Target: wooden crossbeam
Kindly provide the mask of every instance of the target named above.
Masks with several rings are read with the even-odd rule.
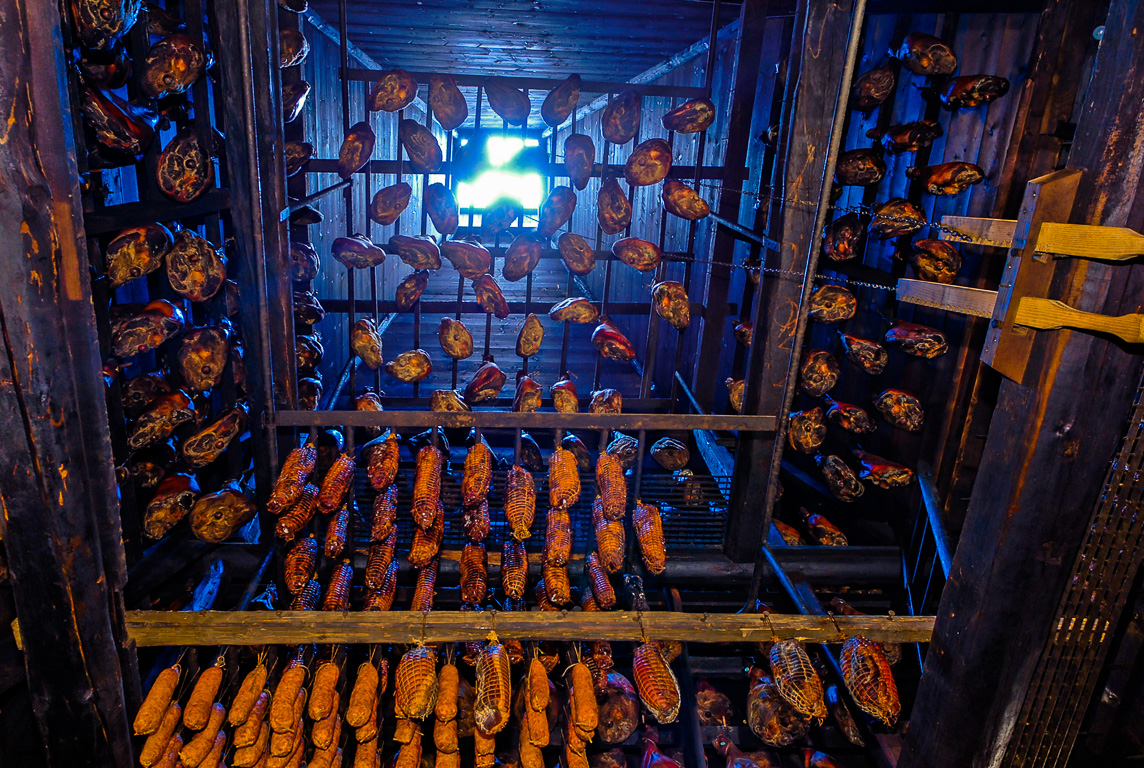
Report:
[[[433,611],[425,614],[405,611],[340,613],[320,612],[183,612],[129,611],[126,615],[127,633],[136,646],[301,644],[308,643],[433,643],[483,641],[491,631],[503,639],[569,641],[611,640],[640,642],[643,638],[711,643],[752,642],[785,639],[824,643],[841,642],[856,633],[879,642],[929,642],[935,617],[823,616],[649,612],[485,612]],[[12,624],[18,645],[22,643],[18,620]]]

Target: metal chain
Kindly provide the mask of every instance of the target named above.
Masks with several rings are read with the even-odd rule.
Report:
[[[873,206],[860,204],[848,205],[828,204],[828,209],[839,212],[859,214],[859,216],[924,228],[928,227],[947,234],[951,240],[962,242],[972,242],[973,237],[969,234],[938,222],[877,212]],[[754,197],[757,201],[756,206],[763,204],[777,204],[779,208],[800,206],[810,208],[819,206],[817,201],[778,197],[768,193],[758,193],[735,188],[726,188],[716,183],[700,181],[699,186],[728,193]],[[816,281],[832,281],[858,287],[895,292],[895,287],[860,280],[844,276],[815,274]],[[804,276],[805,272],[797,270],[784,270],[747,264],[724,264],[729,267],[743,269],[750,272],[781,275]],[[678,257],[674,260],[709,264],[714,262],[685,257]]]

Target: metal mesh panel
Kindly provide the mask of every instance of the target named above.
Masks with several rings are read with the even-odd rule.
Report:
[[[1144,404],[1142,379],[1123,441],[1109,471],[1073,569],[1073,576],[1061,600],[1052,633],[1038,663],[1013,736],[1006,765],[1050,767],[1066,765],[1110,643],[1144,553],[1144,523],[1141,519],[1141,502],[1144,497]]]
[[[731,477],[727,476],[695,475],[694,480],[700,490],[688,498],[669,474],[652,473],[642,476],[641,500],[660,505],[669,552],[689,552],[718,550],[722,547]],[[594,473],[581,472],[581,498],[570,510],[574,537],[573,550],[582,553],[593,549],[595,541],[591,517],[591,504],[596,494]],[[443,549],[455,549],[467,542],[462,522],[460,483],[460,470],[442,475],[441,493],[446,512],[446,522]],[[414,472],[414,464],[402,462],[396,483],[398,487],[398,552],[408,552],[414,526],[409,516]],[[505,472],[498,470],[494,472],[493,488],[489,495],[491,530],[485,541],[486,546],[499,548],[509,533],[503,512]],[[371,509],[376,494],[363,471],[358,470],[355,481],[355,495],[359,512],[354,524],[354,541],[360,544],[368,541]],[[548,496],[547,473],[534,473],[537,490],[537,512],[528,549],[543,547]],[[629,508],[635,503],[634,479],[628,474]]]

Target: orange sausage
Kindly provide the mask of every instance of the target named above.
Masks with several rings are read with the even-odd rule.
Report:
[[[260,694],[245,722],[238,726],[234,732],[234,745],[239,748],[250,746],[256,742],[264,725],[265,716],[270,702],[270,693],[264,690]]]
[[[282,674],[272,698],[269,713],[269,722],[273,731],[293,731],[295,718],[294,713],[294,705],[306,677],[306,668],[302,665],[285,670]]]
[[[171,701],[180,677],[181,669],[180,665],[175,665],[160,672],[153,684],[135,717],[133,724],[133,730],[136,735],[148,735],[154,733],[159,727]]]
[[[232,702],[228,717],[229,725],[238,726],[245,722],[250,715],[265,686],[268,673],[266,666],[260,661],[245,677],[239,689]]]
[[[144,768],[148,768],[157,762],[162,756],[178,725],[183,712],[178,703],[172,702],[165,712],[159,727],[149,735],[140,753],[139,761]]]
[[[187,768],[195,768],[204,761],[206,757],[213,748],[215,739],[226,719],[227,711],[221,703],[215,703],[212,707],[207,726],[192,738],[179,752],[179,758]]]
[[[325,662],[318,667],[313,680],[308,710],[309,718],[316,722],[325,719],[329,714],[334,703],[335,689],[340,676],[340,668],[334,662]]]
[[[377,669],[368,661],[359,666],[346,713],[346,723],[352,727],[359,728],[365,724],[376,708],[376,701],[379,695],[378,686],[379,678]]]
[[[211,717],[212,708],[223,679],[223,668],[217,665],[202,671],[188,699],[183,716],[183,725],[190,730],[199,731],[206,727]]]

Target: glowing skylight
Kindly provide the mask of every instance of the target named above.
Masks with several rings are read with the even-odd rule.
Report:
[[[490,136],[486,143],[487,162],[492,169],[484,171],[473,180],[458,182],[456,190],[459,206],[463,212],[467,208],[486,208],[500,197],[508,197],[518,200],[526,210],[538,208],[543,199],[543,185],[541,176],[535,172],[522,172],[498,170],[512,161],[525,147],[534,147],[539,145],[538,139],[515,136]]]

